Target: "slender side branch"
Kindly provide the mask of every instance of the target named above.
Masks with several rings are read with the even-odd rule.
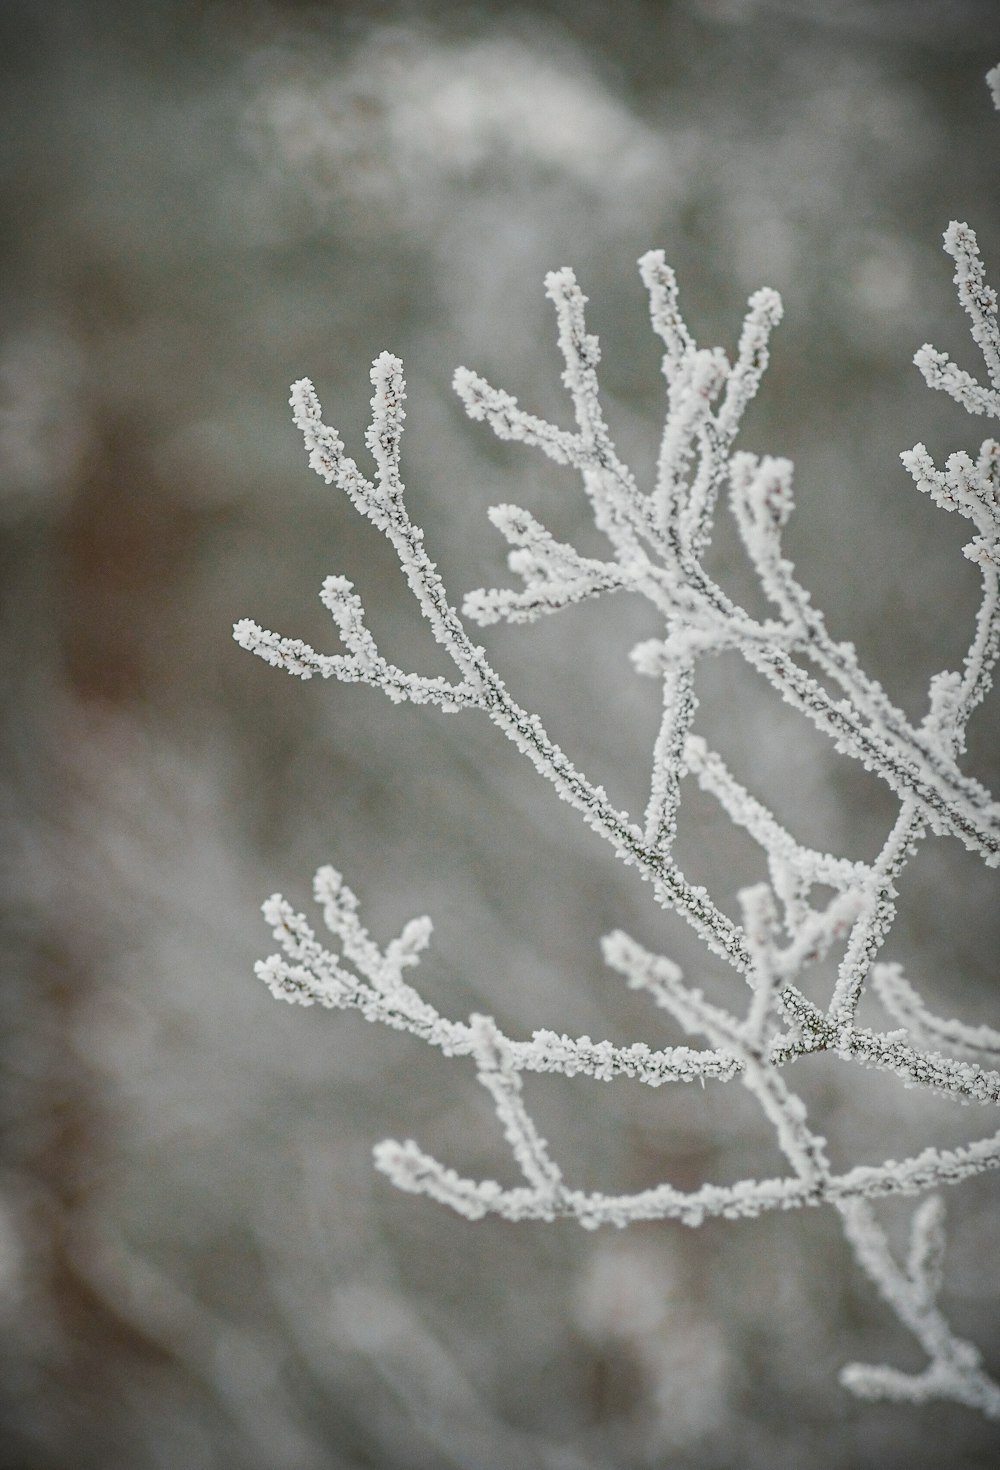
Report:
[[[896,1262],[868,1201],[861,1199],[844,1200],[837,1205],[846,1234],[856,1258],[887,1303],[920,1343],[931,1362],[920,1374],[909,1374],[881,1365],[849,1364],[841,1371],[841,1383],[859,1397],[923,1403],[944,1397],[977,1409],[993,1420],[1000,1418],[1000,1387],[982,1371],[980,1354],[972,1344],[955,1336],[936,1304],[941,1282],[941,1264],[945,1248],[943,1200],[935,1195],[925,1200],[912,1217],[909,1259],[905,1270]]]
[[[885,1009],[917,1040],[926,1045],[940,1045],[960,1054],[1000,1056],[1000,1031],[983,1024],[972,1026],[954,1019],[945,1019],[931,1014],[916,991],[905,978],[899,964],[876,964],[871,971],[873,986]]]

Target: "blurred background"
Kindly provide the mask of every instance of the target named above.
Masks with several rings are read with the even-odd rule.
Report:
[[[601,1467],[995,1466],[998,1431],[961,1408],[861,1406],[836,1385],[850,1358],[922,1366],[894,1319],[869,1295],[829,1213],[587,1234],[572,1226],[468,1222],[394,1191],[370,1165],[379,1138],[411,1136],[463,1173],[514,1182],[513,1163],[471,1068],[349,1016],[277,1006],[251,972],[271,946],[258,906],[276,888],[307,909],[313,869],[328,861],[345,871],[380,942],[426,911],[436,929],[418,984],[448,1016],[488,1009],[515,1036],[539,1027],[658,1046],[683,1039],[600,963],[599,937],[617,925],[674,957],[719,999],[734,985],[481,717],[390,706],[371,689],[294,682],[236,649],[230,627],[241,616],[337,650],[316,591],[330,571],[355,580],[385,652],[405,668],[446,671],[381,540],[309,471],[287,409],[288,383],[306,373],[362,465],[370,360],[385,347],[402,355],[410,384],[404,463],[410,507],[454,595],[506,581],[505,545],[485,517],[494,501],[519,502],[584,551],[597,546],[575,476],[465,420],[449,385],[456,364],[477,368],[536,412],[568,421],[543,273],[573,264],[603,343],[605,405],[622,454],[648,484],[662,415],[659,358],[634,260],[652,245],[665,248],[698,339],[733,349],[748,292],[777,286],[787,311],[742,447],[796,459],[798,506],[787,535],[806,586],[914,719],[923,716],[930,674],[962,658],[977,603],[977,574],[959,551],[968,532],[917,494],[896,456],[922,438],[938,459],[986,432],[925,386],[909,359],[928,339],[978,369],[939,239],[950,218],[969,219],[1000,276],[999,126],[982,77],[1000,57],[1000,12],[991,0],[562,0],[517,4],[144,0],[140,5],[3,0],[0,39],[4,231],[0,384],[4,858],[0,1216],[0,1464],[7,1470],[596,1470]],[[611,1190],[739,1178],[782,1168],[767,1127],[742,1091],[532,1078],[527,1098],[573,1185]],[[617,803],[643,810],[659,692],[631,672],[626,650],[655,631],[645,607],[613,599],[485,638],[514,692]],[[703,667],[699,728],[802,840],[847,856],[873,856],[894,817],[893,800],[735,662]],[[958,844],[934,841],[910,865],[888,948],[936,1009],[995,1024],[996,888]],[[794,1076],[840,1167],[981,1135],[989,1116],[907,1094],[894,1082],[821,1058]],[[949,1194],[948,1310],[998,1371],[996,1183],[982,1177]],[[683,806],[680,861],[732,913],[738,886],[762,875],[758,853],[694,790]],[[972,727],[968,769],[998,785],[995,698]],[[738,544],[723,525],[711,555],[719,580],[756,606]],[[909,1206],[883,1214],[903,1243]]]

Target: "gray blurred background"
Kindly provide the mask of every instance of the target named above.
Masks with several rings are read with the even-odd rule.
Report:
[[[852,1357],[919,1367],[915,1350],[857,1277],[831,1214],[587,1234],[575,1227],[466,1222],[395,1191],[370,1166],[376,1140],[410,1135],[464,1173],[514,1181],[513,1165],[471,1068],[348,1016],[277,1006],[251,972],[270,945],[257,905],[277,888],[305,908],[317,864],[343,868],[379,940],[426,911],[437,928],[418,983],[448,1016],[486,1009],[518,1037],[538,1027],[662,1045],[682,1038],[601,966],[599,936],[619,924],[670,955],[720,999],[735,985],[480,717],[391,707],[373,690],[294,682],[236,649],[229,629],[242,615],[336,651],[316,591],[329,571],[355,580],[386,653],[407,668],[445,670],[376,534],[310,472],[286,407],[288,382],[307,373],[361,463],[370,359],[385,347],[403,356],[410,392],[404,456],[410,506],[455,596],[508,576],[487,506],[514,500],[586,550],[597,545],[575,477],[465,421],[449,385],[458,362],[480,370],[535,411],[567,421],[543,272],[575,266],[603,341],[605,405],[622,453],[648,484],[662,413],[658,357],[634,260],[659,245],[678,271],[688,319],[703,344],[733,347],[747,294],[763,283],[782,291],[787,315],[742,447],[795,457],[799,498],[788,545],[817,601],[914,719],[924,713],[928,676],[962,657],[978,595],[960,526],[921,499],[896,460],[919,437],[940,458],[986,431],[923,385],[909,358],[928,339],[977,367],[939,240],[950,218],[968,219],[1000,277],[999,128],[982,77],[1000,57],[1000,10],[992,0],[558,0],[535,4],[5,1],[0,9],[5,230],[0,355],[5,908],[0,1206],[0,1465],[5,1470],[597,1470],[602,1467],[994,1466],[998,1432],[963,1409],[860,1406],[836,1386],[836,1369]],[[728,1179],[782,1168],[766,1126],[741,1091],[534,1078],[527,1096],[571,1183],[610,1190]],[[644,606],[614,599],[486,639],[514,692],[617,803],[642,811],[659,696],[627,666],[626,650],[655,629]],[[732,660],[703,668],[699,727],[804,841],[871,857],[894,816],[893,801]],[[888,950],[941,1011],[995,1023],[996,886],[956,843],[928,843],[907,875]],[[980,1135],[989,1116],[908,1095],[894,1082],[820,1058],[794,1075],[840,1167]],[[1000,1370],[995,1284],[1000,1225],[994,1181],[980,1178],[950,1194],[949,1312]],[[679,857],[725,909],[761,870],[757,851],[693,790],[684,805]],[[976,716],[967,768],[997,786],[996,700]],[[711,554],[721,581],[753,600],[738,544],[724,525]],[[884,1211],[901,1242],[909,1210]]]

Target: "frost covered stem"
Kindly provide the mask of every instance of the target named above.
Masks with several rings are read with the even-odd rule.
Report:
[[[420,1163],[420,1169],[436,1176],[446,1175],[452,1191],[477,1200],[475,1219],[489,1212],[510,1220],[573,1218],[589,1228],[607,1224],[621,1227],[642,1221],[672,1219],[695,1228],[707,1218],[754,1218],[774,1210],[919,1194],[946,1184],[951,1185],[989,1169],[1000,1168],[1000,1132],[990,1138],[948,1151],[930,1148],[906,1160],[875,1166],[862,1165],[817,1184],[797,1176],[744,1181],[731,1185],[704,1185],[689,1193],[664,1183],[632,1195],[614,1196],[566,1189],[558,1201],[529,1189],[505,1190],[493,1181],[477,1182],[463,1179],[412,1144],[384,1143],[376,1152],[376,1162],[401,1188],[442,1198],[434,1189],[426,1188],[408,1168],[398,1176],[395,1167],[403,1154]],[[444,1200],[465,1215],[471,1213],[452,1198]]]
[[[924,829],[914,800],[903,801],[897,819],[873,867],[866,889],[866,903],[853,926],[845,954],[838,969],[838,976],[829,1010],[830,1017],[838,1026],[845,1027],[852,1025],[872,962],[879,951],[892,925],[896,912],[894,879],[899,876]]]
[[[908,1374],[880,1365],[849,1364],[841,1372],[841,1382],[859,1397],[884,1398],[921,1403],[937,1398],[948,1398],[976,1409],[991,1419],[1000,1419],[1000,1387],[982,1371],[979,1352],[972,1344],[955,1336],[935,1302],[940,1283],[940,1257],[944,1250],[943,1209],[939,1197],[932,1196],[916,1212],[912,1224],[909,1269],[905,1271],[896,1261],[868,1200],[855,1198],[837,1203],[844,1231],[857,1260],[890,1308],[920,1343],[930,1359],[929,1367],[919,1374]]]

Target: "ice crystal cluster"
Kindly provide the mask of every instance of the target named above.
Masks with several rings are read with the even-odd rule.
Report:
[[[1000,1165],[1000,1132],[972,1144],[834,1172],[821,1137],[787,1079],[789,1061],[827,1052],[961,1102],[1000,1103],[1000,1032],[933,1016],[899,966],[877,959],[895,917],[896,879],[928,832],[956,838],[991,866],[1000,864],[1000,804],[959,766],[968,720],[988,689],[1000,647],[1000,444],[992,439],[937,466],[922,443],[901,456],[918,490],[973,523],[965,553],[981,570],[983,597],[963,666],[933,676],[923,721],[915,726],[862,668],[852,645],[834,638],[783,552],[782,533],[794,506],[792,464],[733,449],[742,418],[760,385],[782,302],[772,289],[752,295],[733,362],[718,348],[698,348],[680,312],[675,278],[660,251],[640,260],[654,330],[663,343],[666,414],[654,486],[644,490],[617,454],[598,400],[598,340],[586,330],[584,296],[569,268],[547,276],[575,425],[571,431],[538,418],[472,371],[460,368],[453,383],[470,417],[577,470],[608,549],[604,559],[582,556],[518,505],[496,505],[489,517],[510,544],[509,566],[522,585],[471,592],[458,614],[407,511],[399,464],[405,395],[401,363],[385,352],[372,365],[372,418],[365,437],[376,471],[366,478],[323,416],[311,382],[296,382],[290,401],[314,471],[341,490],[389,541],[424,619],[456,667],[454,678],[428,677],[399,668],[380,652],[350,581],[330,575],[321,592],[346,651],[330,656],[243,619],[234,630],[240,645],[292,674],[370,683],[392,699],[485,713],[625,863],[647,879],[659,904],[680,914],[737,975],[730,1009],[708,1002],[673,963],[618,930],[603,940],[606,965],[673,1015],[697,1045],[654,1050],[536,1031],[529,1041],[506,1036],[485,1014],[450,1021],[423,999],[410,978],[430,940],[431,920],[416,918],[384,949],[363,926],[356,896],[332,866],[316,873],[315,897],[336,946],[321,943],[305,918],[278,894],[263,906],[281,950],[257,967],[276,997],[299,1004],[354,1009],[455,1056],[470,1056],[525,1182],[515,1189],[463,1177],[410,1141],[378,1144],[376,1165],[401,1189],[430,1196],[472,1220],[491,1213],[513,1220],[571,1217],[587,1227],[669,1218],[694,1227],[711,1216],[738,1218],[811,1204],[834,1208],[859,1265],[927,1357],[921,1372],[857,1363],[844,1367],[841,1381],[858,1396],[919,1402],[947,1397],[1000,1419],[1000,1387],[985,1374],[977,1348],[955,1336],[938,1303],[945,1238],[941,1187]],[[709,1078],[746,1086],[772,1126],[789,1168],[783,1175],[682,1191],[667,1183],[627,1196],[582,1192],[567,1181],[524,1105],[523,1072],[632,1078],[650,1087]],[[620,809],[568,759],[535,715],[518,704],[465,623],[526,622],[621,588],[645,596],[663,618],[663,635],[632,650],[634,669],[662,686],[662,710],[643,819]],[[694,730],[697,661],[722,649],[735,651],[845,753],[885,782],[899,800],[898,815],[874,861],[845,860],[809,849],[751,794]],[[671,854],[683,781],[694,780],[760,846],[770,879],[740,892],[742,924],[732,922],[704,888],[688,882]],[[929,387],[945,391],[971,414],[1000,420],[1000,342],[996,294],[987,284],[974,232],[954,221],[943,238],[989,381],[979,381],[928,344],[914,358]],[[733,603],[704,566],[719,498],[725,498],[773,612],[763,621]],[[912,1214],[908,1258],[896,1259],[873,1203],[895,1195],[925,1196]],[[837,976],[825,1010],[808,999],[800,982],[811,966],[838,952]],[[858,1024],[858,1002],[869,985],[889,1018],[890,1030]],[[1000,107],[1000,66],[988,79]],[[812,902],[817,887],[834,894],[824,905]]]

